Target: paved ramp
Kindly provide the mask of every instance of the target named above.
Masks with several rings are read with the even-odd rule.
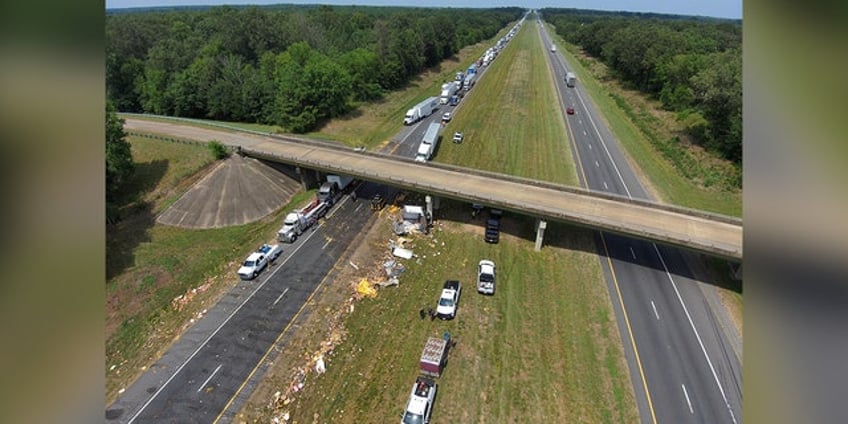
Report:
[[[299,182],[277,169],[255,159],[234,155],[221,162],[178,200],[158,216],[156,221],[160,224],[189,228],[214,228],[244,224],[261,219],[288,202],[300,188]]]

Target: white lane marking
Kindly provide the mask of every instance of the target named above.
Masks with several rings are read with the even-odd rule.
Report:
[[[685,387],[685,385],[681,384],[682,389],[688,405],[690,412],[690,414],[694,414],[693,408],[689,397],[687,391]]]
[[[684,311],[688,321],[695,335],[703,354],[706,359],[717,386],[730,415],[731,419],[734,424],[737,424],[737,421],[713,365],[696,328],[689,312],[679,292],[678,288],[671,275],[662,256],[655,243],[652,244],[657,254],[669,280]]]
[[[209,382],[220,369],[221,368],[223,364],[219,364],[218,366],[197,390],[198,394],[204,387],[206,387]]]
[[[618,176],[622,183],[628,197],[632,199],[632,197],[614,160],[613,160],[604,140],[599,131],[590,113],[586,112],[592,126],[601,142],[602,146],[606,152],[608,157],[614,168]],[[584,110],[588,111],[588,109],[579,92],[580,91],[574,90],[577,96],[583,106]]]
[[[599,163],[596,159],[595,163],[596,167],[599,167]]]
[[[229,321],[270,279],[275,274],[283,267],[279,266],[270,274],[266,278],[261,284],[257,286],[251,294],[245,298],[241,304],[230,313],[227,317],[195,350],[174,372],[142,406],[131,418],[127,424],[131,424],[149,405],[187,364],[196,356],[199,352]],[[312,237],[317,232],[313,231],[303,239],[301,239],[301,243],[292,251],[290,255],[281,265],[283,265],[290,260],[301,247],[305,245],[305,241]]]
[[[586,131],[584,129],[583,132],[584,136],[588,135]]]
[[[323,250],[333,241],[332,239],[328,239],[326,243],[323,245],[321,249]]]
[[[274,305],[276,305],[282,298],[287,292],[289,290],[288,286],[277,298],[273,304]]]
[[[653,300],[652,299],[651,303],[653,310],[655,314],[657,320],[659,320],[660,319],[658,313],[657,309]]]
[[[631,256],[632,254],[633,259],[636,259],[636,256],[634,251],[632,247],[629,247],[629,248],[631,252]]]
[[[587,144],[589,149],[592,150],[592,145],[591,144]]]
[[[578,119],[578,123],[582,124],[582,120],[580,119]]]
[[[361,203],[355,208],[354,212],[356,212],[362,207],[362,203]]]
[[[607,189],[608,191],[608,185],[604,180],[603,184],[606,190]]]

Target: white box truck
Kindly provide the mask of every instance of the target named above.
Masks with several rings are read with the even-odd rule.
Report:
[[[453,96],[458,90],[460,86],[456,81],[454,81],[443,85],[440,97],[440,104],[447,104],[451,96]]]
[[[567,72],[565,79],[565,80],[567,87],[573,87],[575,86],[576,78],[575,74],[571,72]]]
[[[438,143],[439,132],[441,128],[440,123],[431,123],[428,128],[419,146],[415,159],[418,162],[425,162],[431,159]]]
[[[403,121],[404,125],[410,125],[432,114],[438,107],[439,101],[437,97],[429,97],[412,108],[408,110]]]

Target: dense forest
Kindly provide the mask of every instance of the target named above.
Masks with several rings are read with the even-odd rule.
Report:
[[[543,15],[547,21],[554,25],[558,34],[568,41],[579,46],[588,54],[604,62],[620,80],[631,86],[656,97],[667,110],[676,111],[686,125],[688,134],[697,142],[736,164],[742,164],[742,61],[741,52],[742,30],[741,22],[706,18],[693,18],[651,14],[601,12],[581,10],[545,9]]]
[[[523,12],[520,8],[481,9],[424,9],[369,7],[293,6],[275,7],[236,7],[225,6],[198,10],[147,11],[128,13],[106,13],[106,75],[107,97],[118,111],[147,113],[278,125],[292,132],[308,132],[323,120],[344,114],[357,102],[378,99],[387,91],[402,87],[411,77],[453,55],[463,47],[490,38],[512,21],[519,19]]]

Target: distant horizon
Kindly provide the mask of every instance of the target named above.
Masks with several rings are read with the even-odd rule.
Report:
[[[425,6],[410,0],[335,0],[313,1],[233,0],[161,0],[156,3],[143,0],[105,0],[106,10],[138,9],[186,7],[214,7],[226,5],[235,6],[309,5],[384,7],[452,8],[475,8],[484,9],[506,7],[517,7],[525,9],[541,9],[548,8],[593,10],[611,12],[649,13],[738,20],[742,20],[742,7],[741,0],[717,0],[713,2],[702,0],[691,2],[677,2],[665,0],[602,0],[598,1],[586,0],[573,0],[568,4],[547,4],[550,0],[492,0],[480,7],[480,2],[469,0],[434,0]]]

